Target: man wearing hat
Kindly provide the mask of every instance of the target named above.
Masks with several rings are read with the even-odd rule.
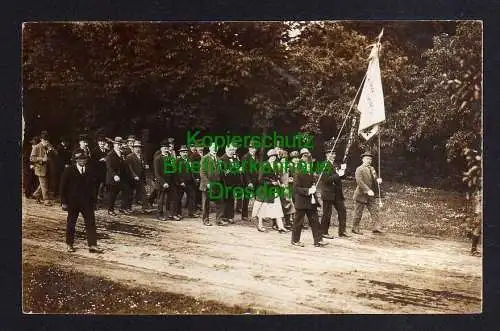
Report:
[[[338,168],[335,162],[335,153],[330,146],[326,146],[325,150],[325,154],[327,161],[324,165],[323,172],[319,184],[319,188],[321,195],[323,211],[321,221],[321,231],[323,238],[329,239],[333,239],[333,236],[328,233],[332,211],[332,207],[335,207],[338,217],[339,226],[338,233],[339,237],[349,237],[346,233],[346,209],[345,205],[341,179],[345,177],[345,170],[344,166]]]
[[[134,201],[134,191],[135,193],[135,201],[141,203],[143,209],[147,208],[147,204],[145,194],[145,168],[146,164],[144,158],[142,154],[142,146],[141,141],[137,140],[132,144],[133,152],[126,157],[126,164],[127,164],[132,184],[128,202],[127,203],[127,208],[130,210],[132,206],[132,202]]]
[[[48,140],[48,133],[43,130],[40,136],[40,141],[37,145],[33,146],[30,156],[30,160],[34,168],[34,174],[38,177],[39,185],[33,194],[39,203],[40,201],[40,194],[44,202],[45,205],[50,206],[51,204],[49,195],[48,158],[48,154],[52,147]]]
[[[309,221],[313,236],[314,246],[322,247],[328,244],[322,240],[321,231],[319,227],[317,208],[319,206],[318,199],[316,195],[316,187],[314,181],[314,174],[310,171],[308,166],[311,162],[311,154],[307,148],[303,148],[300,152],[302,159],[302,163],[304,167],[298,167],[295,169],[294,180],[294,188],[293,193],[295,198],[294,202],[296,211],[293,225],[292,238],[292,245],[301,247],[305,246],[300,240],[304,219],[306,215]]]
[[[129,135],[127,138],[126,143],[126,145],[123,149],[124,152],[126,156],[127,156],[133,153],[133,146],[136,140],[136,139],[135,135]]]
[[[97,146],[93,152],[94,156],[94,161],[96,176],[96,199],[100,199],[102,201],[104,196],[106,177],[106,158],[109,152],[106,147],[106,139],[101,135],[97,137]]]
[[[191,166],[191,161],[189,158],[189,153],[188,148],[184,145],[182,145],[179,150],[180,155],[177,159],[177,173],[176,171],[177,178],[178,199],[177,203],[178,215],[182,216],[182,207],[181,203],[183,195],[186,194],[186,199],[189,217],[199,217],[199,215],[195,214],[195,203],[197,187],[197,182],[194,176],[192,167]]]
[[[202,193],[202,223],[207,226],[213,226],[209,219],[210,207],[210,195],[216,196],[218,194],[217,187],[210,187],[211,183],[220,182],[220,174],[219,161],[217,155],[217,145],[213,142],[209,147],[209,153],[203,156],[201,160],[200,171],[200,189]],[[217,225],[222,226],[229,224],[221,218],[223,210],[223,204],[221,200],[215,201],[217,207],[216,212],[216,219]]]
[[[74,154],[83,152],[84,153],[91,159],[93,156],[90,149],[88,145],[88,139],[86,134],[80,134],[78,138],[78,145],[72,152],[73,156]]]
[[[119,210],[121,213],[128,214],[127,205],[129,193],[129,180],[128,171],[122,146],[124,142],[122,138],[118,136],[113,139],[113,150],[109,152],[106,158],[106,184],[108,185],[109,199],[108,214],[115,216],[114,208],[117,196],[122,191],[122,197],[121,206]]]
[[[38,185],[36,178],[33,172],[34,166],[30,159],[30,155],[32,151],[35,147],[40,141],[39,137],[35,136],[29,141],[30,145],[24,147],[23,154],[23,177],[24,193],[26,198],[32,198],[32,194],[36,189]]]
[[[153,165],[155,177],[155,187],[159,193],[158,210],[158,218],[161,222],[166,220],[165,213],[170,214],[168,218],[170,219],[181,220],[175,214],[177,206],[175,204],[175,199],[168,196],[175,194],[174,172],[164,167],[176,161],[174,160],[168,151],[169,147],[169,143],[167,140],[163,140],[160,145],[160,154],[156,156],[153,162]]]
[[[375,199],[375,193],[377,182],[381,184],[381,179],[377,177],[375,169],[371,166],[373,157],[372,152],[364,152],[361,156],[363,164],[356,168],[355,177],[357,185],[353,198],[355,202],[352,232],[361,236],[360,225],[363,209],[366,207],[370,213],[372,220],[374,224],[372,232],[375,233],[381,233],[381,227],[376,204]]]
[[[75,164],[65,168],[61,181],[60,187],[61,197],[62,209],[68,212],[67,218],[66,237],[67,250],[70,252],[75,252],[74,246],[75,228],[79,213],[83,215],[88,246],[91,253],[102,253],[101,249],[97,247],[97,242],[94,207],[96,202],[95,197],[95,176],[92,172],[92,168],[88,166],[88,156],[82,152],[78,152],[72,156],[75,158]]]
[[[234,145],[230,144],[225,148],[225,154],[221,156],[220,160],[223,171],[221,176],[222,182],[226,189],[230,187],[241,187],[242,183],[241,164],[239,159],[236,153],[237,148]],[[224,207],[223,218],[226,222],[233,224],[235,223],[234,219],[235,213],[234,202],[234,196],[231,189],[231,192],[224,197],[223,202]]]
[[[242,157],[242,161],[243,175],[242,173],[243,184],[245,187],[249,187],[254,189],[257,187],[258,177],[258,172],[256,150],[257,152],[254,141],[250,141],[248,148],[248,152]],[[242,220],[249,221],[249,205],[250,199],[243,197],[242,202],[242,206],[241,210],[242,216]]]

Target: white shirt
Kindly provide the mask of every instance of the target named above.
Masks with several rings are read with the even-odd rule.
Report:
[[[77,164],[77,167],[81,175],[82,174],[83,174],[85,170],[85,167],[83,166],[79,166],[81,165]]]

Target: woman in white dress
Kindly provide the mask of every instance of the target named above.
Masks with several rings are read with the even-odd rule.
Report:
[[[278,154],[277,150],[272,149],[267,152],[268,159],[267,164],[263,164],[263,170],[264,172],[260,181],[258,187],[263,188],[266,184],[267,190],[265,191],[257,189],[255,193],[255,203],[253,204],[252,217],[258,217],[258,222],[257,229],[261,232],[266,232],[266,231],[263,225],[263,219],[266,218],[276,219],[279,233],[285,233],[289,231],[283,226],[283,218],[284,216],[279,194],[281,185],[280,180],[281,172],[276,161]],[[268,194],[274,190],[275,190],[276,194]]]

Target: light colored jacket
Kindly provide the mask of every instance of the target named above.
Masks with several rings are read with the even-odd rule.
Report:
[[[47,176],[47,154],[48,147],[44,146],[41,142],[34,146],[33,147],[30,156],[30,160],[33,165],[35,174],[37,176],[43,177]]]

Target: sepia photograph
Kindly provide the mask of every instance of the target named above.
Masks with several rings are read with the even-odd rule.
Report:
[[[417,314],[477,314],[483,312],[483,174],[483,22],[474,20],[324,21],[65,21],[22,23],[21,63],[22,93],[22,242],[21,271],[22,313],[28,314],[155,315]]]

